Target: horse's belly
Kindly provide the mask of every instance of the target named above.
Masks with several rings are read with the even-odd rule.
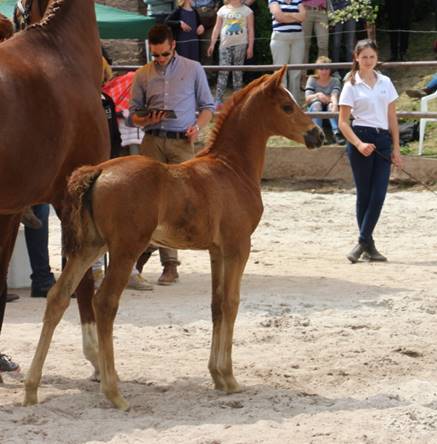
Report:
[[[185,227],[172,227],[164,225],[158,225],[152,235],[151,242],[157,246],[178,249],[208,249],[210,242],[208,233],[198,232],[200,231],[191,226]]]

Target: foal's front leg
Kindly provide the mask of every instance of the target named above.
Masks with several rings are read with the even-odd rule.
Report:
[[[217,388],[223,390],[228,393],[234,393],[240,391],[240,387],[233,375],[232,362],[232,347],[234,323],[238,312],[240,297],[240,288],[241,278],[249,255],[250,247],[250,238],[242,242],[237,248],[233,244],[231,252],[225,252],[223,266],[223,296],[220,302],[220,292],[217,293],[217,299],[215,304],[213,303],[214,314],[217,324],[214,322],[213,337],[210,362],[210,371]]]

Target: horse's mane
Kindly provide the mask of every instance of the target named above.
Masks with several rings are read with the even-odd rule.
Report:
[[[215,125],[211,132],[208,140],[206,144],[204,149],[198,154],[205,154],[210,151],[219,134],[224,123],[231,112],[237,105],[241,103],[252,90],[257,87],[265,81],[270,75],[264,75],[259,78],[253,81],[248,85],[242,89],[234,93],[225,103],[223,108],[218,117]]]
[[[48,7],[47,11],[45,12],[44,17],[39,23],[35,23],[25,29],[25,31],[36,29],[46,29],[50,24],[54,22],[54,20],[60,15],[56,13],[65,5],[65,0],[54,0]]]

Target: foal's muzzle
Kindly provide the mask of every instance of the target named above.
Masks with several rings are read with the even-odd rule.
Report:
[[[306,132],[304,136],[305,143],[307,148],[311,149],[319,147],[323,144],[324,138],[324,134],[322,130],[316,125],[312,128],[312,129]]]

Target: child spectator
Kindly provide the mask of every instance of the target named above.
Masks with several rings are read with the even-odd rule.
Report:
[[[213,30],[210,45],[208,49],[208,54],[210,57],[213,53],[215,45],[220,33],[219,60],[219,65],[244,65],[245,57],[249,58],[253,57],[254,34],[254,18],[252,10],[247,6],[243,4],[241,0],[225,0],[225,5],[218,10],[216,23]],[[215,102],[219,107],[222,103],[228,79],[229,71],[220,71],[218,77]],[[233,90],[241,89],[243,82],[243,76],[242,71],[233,71]]]
[[[305,101],[308,106],[308,110],[312,112],[319,112],[323,111],[338,112],[338,99],[341,89],[341,83],[339,79],[331,75],[331,68],[325,67],[316,69],[315,75],[309,76],[305,90]],[[345,139],[342,137],[338,127],[337,118],[331,118],[329,119],[335,140],[339,145],[345,145]],[[324,63],[332,63],[328,57],[320,56],[316,61],[317,64]],[[316,118],[312,120],[322,129],[322,118]]]
[[[165,22],[167,24],[172,28],[176,42],[176,50],[178,54],[187,58],[200,62],[199,36],[203,34],[205,30],[203,26],[200,22],[200,17],[198,12],[192,6],[193,0],[178,0],[177,3],[178,7],[168,16]]]

